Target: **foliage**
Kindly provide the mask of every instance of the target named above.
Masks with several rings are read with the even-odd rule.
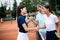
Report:
[[[2,18],[6,17],[6,12],[5,14],[6,8],[6,6],[3,6],[3,4],[1,4],[2,6],[0,8],[0,17]]]
[[[22,4],[26,6],[29,13],[30,12],[35,12],[36,10],[36,5],[40,3],[40,0],[21,0],[23,1],[19,4],[21,5]]]
[[[12,17],[16,18],[16,10],[17,4],[16,0],[14,0],[13,8],[12,13]]]

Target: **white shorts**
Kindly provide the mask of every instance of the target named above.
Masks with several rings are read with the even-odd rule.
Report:
[[[17,38],[17,40],[28,40],[28,33],[25,33],[19,32]]]
[[[46,40],[46,32],[39,31],[40,37],[41,35],[42,40]]]

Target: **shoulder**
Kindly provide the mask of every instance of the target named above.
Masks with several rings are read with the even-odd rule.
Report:
[[[25,18],[23,16],[19,16],[18,19],[19,20],[23,20]]]
[[[52,14],[51,17],[54,21],[56,24],[58,21],[58,17],[56,15]]]
[[[36,14],[37,17],[39,14]]]
[[[50,15],[54,18],[57,18],[57,16],[53,14]]]
[[[39,14],[35,15],[40,17],[41,15],[41,13],[37,13]]]
[[[18,18],[25,18],[23,16],[19,16]]]

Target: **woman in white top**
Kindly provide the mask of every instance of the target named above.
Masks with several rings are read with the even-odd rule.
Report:
[[[56,24],[58,23],[58,19],[57,16],[52,14],[51,11],[50,6],[49,5],[45,5],[43,11],[44,9],[45,16],[44,14],[44,18],[46,27],[47,34],[46,32],[46,40],[59,40],[55,34],[56,30]]]

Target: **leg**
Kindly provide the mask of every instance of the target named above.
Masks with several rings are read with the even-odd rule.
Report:
[[[42,40],[46,40],[46,32],[40,32],[42,39]]]
[[[50,40],[50,33],[48,31],[46,34],[46,40]]]
[[[36,40],[42,40],[40,35],[38,31],[36,33]]]
[[[51,40],[59,40],[55,34],[56,31],[49,32],[51,33],[50,35],[51,37],[50,36]]]

